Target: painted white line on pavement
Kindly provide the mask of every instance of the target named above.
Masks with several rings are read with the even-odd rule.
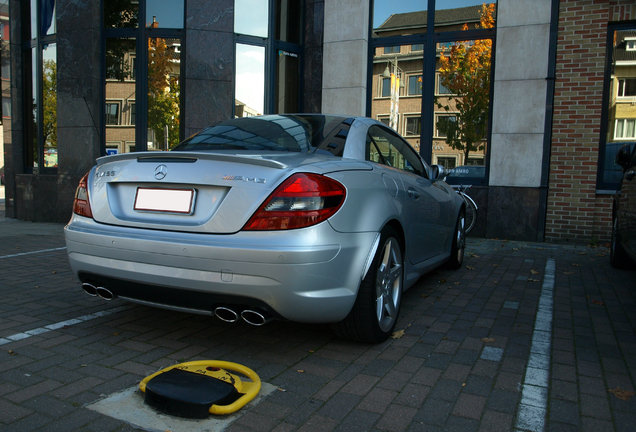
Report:
[[[98,318],[112,314],[120,311],[126,309],[126,306],[121,306],[115,308],[97,312],[70,319],[34,329],[0,338],[0,345],[4,345],[13,342],[21,340],[69,326],[92,320]]]
[[[57,251],[64,250],[67,248],[65,247],[58,247],[60,248],[55,248],[40,250],[20,253],[2,256],[0,256],[0,259],[4,259],[22,256],[41,253]]]
[[[548,398],[553,310],[553,296],[555,280],[555,262],[554,258],[549,258],[545,267],[543,284],[536,316],[529,359],[522,388],[522,395],[515,427],[517,431],[543,432],[545,428]]]

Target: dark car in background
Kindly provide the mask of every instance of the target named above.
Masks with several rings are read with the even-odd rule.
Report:
[[[614,197],[613,204],[613,215],[610,258],[611,263],[614,267],[628,269],[636,269],[636,143],[626,143],[618,152],[616,156],[616,162],[623,170],[621,185]]]

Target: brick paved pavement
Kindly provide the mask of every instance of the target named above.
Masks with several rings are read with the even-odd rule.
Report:
[[[215,319],[90,298],[82,293],[67,264],[61,226],[8,220],[0,216],[0,431],[132,431],[135,427],[85,408],[87,404],[135,385],[146,375],[177,362],[204,359],[220,359],[242,363],[256,371],[263,380],[279,388],[256,405],[249,406],[226,430],[235,432],[246,431],[506,431],[517,428],[524,382],[537,392],[522,396],[533,410],[545,398],[546,408],[545,431],[624,431],[636,429],[636,299],[636,272],[614,270],[609,266],[606,248],[470,239],[465,267],[457,271],[438,270],[425,277],[404,295],[402,315],[397,327],[404,335],[378,345],[356,344],[334,338],[327,326],[274,322],[261,328],[223,324]],[[547,359],[546,391],[532,383],[541,367],[533,360],[535,320],[549,260],[555,263],[551,337]],[[109,315],[70,321],[105,310]],[[59,329],[46,326],[66,321]]]

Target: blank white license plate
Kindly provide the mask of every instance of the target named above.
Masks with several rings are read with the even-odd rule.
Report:
[[[148,188],[138,188],[135,200],[134,209],[138,211],[142,211],[165,212],[191,214],[193,209],[194,199],[194,189],[170,189]]]

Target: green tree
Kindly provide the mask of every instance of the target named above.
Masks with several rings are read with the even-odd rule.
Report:
[[[57,79],[56,62],[53,60],[44,60],[43,65],[43,135],[45,147],[56,148],[57,144]]]
[[[446,143],[454,149],[462,151],[466,161],[470,152],[485,150],[485,138],[487,131],[490,95],[490,80],[492,41],[488,39],[479,40],[458,42],[453,45],[448,56],[442,51],[439,62],[439,71],[441,83],[454,96],[450,97],[437,97],[435,102],[437,107],[451,113],[456,117],[456,121],[451,121],[447,118],[441,116],[437,123],[438,130],[446,135]],[[488,29],[494,27],[494,4],[482,4],[480,24],[476,28]],[[464,30],[469,29],[465,23]]]

